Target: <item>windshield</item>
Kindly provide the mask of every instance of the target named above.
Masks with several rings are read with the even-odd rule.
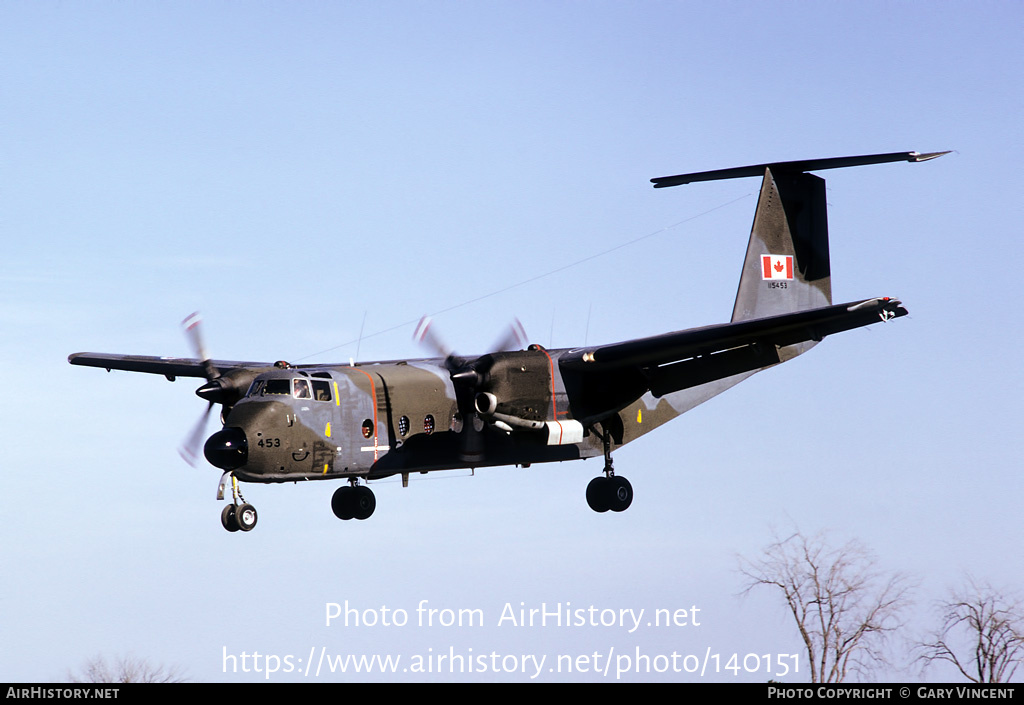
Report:
[[[291,380],[285,379],[268,379],[265,384],[263,390],[263,395],[291,395]]]
[[[246,397],[252,397],[270,395],[292,396],[297,399],[312,399],[316,401],[332,401],[332,394],[330,385],[327,381],[317,380],[309,380],[298,378],[286,379],[279,378],[254,381],[247,392]]]

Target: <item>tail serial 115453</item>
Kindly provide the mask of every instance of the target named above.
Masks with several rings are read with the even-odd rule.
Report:
[[[196,393],[209,405],[181,453],[194,465],[201,449],[207,461],[222,471],[218,499],[230,485],[231,500],[221,511],[222,525],[230,531],[250,531],[257,522],[257,511],[242,498],[238,482],[269,483],[304,480],[343,480],[330,504],[340,519],[367,519],[377,504],[368,482],[400,474],[406,486],[410,474],[454,469],[553,462],[604,456],[603,472],[589,483],[585,496],[592,510],[620,512],[631,506],[634,489],[612,466],[612,452],[758,372],[803,354],[828,335],[907,315],[900,301],[882,296],[838,304],[832,303],[825,181],[810,171],[900,161],[923,162],[946,153],[897,153],[764,164],[651,179],[656,189],[705,180],[761,176],[762,183],[730,322],[604,345],[552,350],[525,344],[519,328],[486,355],[463,357],[442,347],[427,318],[420,323],[416,336],[439,351],[437,358],[341,364],[291,365],[287,363],[210,360],[203,346],[197,314],[183,321],[196,355],[191,358],[89,353],[71,354],[70,364],[180,377],[206,378]],[[208,416],[220,404],[223,428],[202,442]]]

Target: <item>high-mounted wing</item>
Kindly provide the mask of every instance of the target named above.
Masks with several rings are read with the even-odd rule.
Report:
[[[563,376],[576,382],[576,389],[590,390],[580,396],[588,413],[615,408],[616,399],[600,396],[620,388],[623,401],[647,389],[656,397],[776,364],[793,355],[788,349],[803,343],[817,343],[825,336],[906,315],[907,311],[897,299],[877,298],[763,318],[698,328],[613,344],[569,351],[559,361]]]
[[[273,367],[276,363],[228,361],[210,359],[203,340],[201,314],[197,311],[186,317],[181,324],[196,356],[192,358],[164,357],[98,353],[74,353],[68,359],[70,364],[103,368],[109,371],[113,369],[162,375],[172,382],[177,376],[206,378],[210,384],[220,390],[218,396],[224,391],[228,380],[213,385],[216,380],[223,377],[233,378],[233,382],[237,384],[240,380],[239,371]],[[202,395],[209,399],[210,394]]]
[[[644,368],[661,367],[689,359],[703,358],[750,345],[773,345],[781,347],[809,341],[817,342],[828,335],[908,314],[899,301],[885,297],[759,319],[703,327],[607,345],[571,351],[559,360],[564,367],[583,369],[592,368],[609,369],[625,366],[636,366]]]
[[[163,375],[171,381],[178,377],[190,377],[203,378],[207,377],[207,363],[212,363],[215,368],[223,373],[238,369],[267,368],[273,367],[275,363],[213,360],[206,361],[193,358],[184,358],[82,352],[69,355],[69,364],[101,368],[108,370],[119,370]]]

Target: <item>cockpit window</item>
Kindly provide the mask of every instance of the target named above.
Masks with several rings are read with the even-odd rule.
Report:
[[[318,380],[312,380],[313,398],[317,401],[331,401],[331,394],[329,382]]]
[[[300,399],[315,399],[319,401],[332,401],[332,396],[329,383],[325,381],[300,379],[279,379],[256,380],[250,387],[247,393],[248,397],[267,395],[288,395]]]
[[[263,390],[263,394],[268,395],[287,395],[291,394],[291,382],[287,379],[267,379]]]

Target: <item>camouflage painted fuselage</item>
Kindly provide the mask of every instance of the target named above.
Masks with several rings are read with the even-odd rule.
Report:
[[[465,419],[459,409],[455,387],[441,359],[352,366],[272,370],[258,376],[246,396],[236,403],[225,420],[225,428],[240,428],[245,435],[248,450],[245,464],[234,471],[239,478],[253,483],[360,476],[372,479],[396,474],[471,467],[526,464],[584,458],[603,454],[601,441],[587,433],[576,442],[550,431],[575,420],[553,355],[535,346],[527,351],[491,354],[487,382],[478,388],[499,400],[495,413],[533,422],[536,428],[516,427],[507,432],[471,413]],[[480,454],[472,459],[465,458],[466,433],[479,433]],[[330,394],[306,395],[300,380],[325,382]],[[287,380],[291,394],[267,394],[269,380]]]

